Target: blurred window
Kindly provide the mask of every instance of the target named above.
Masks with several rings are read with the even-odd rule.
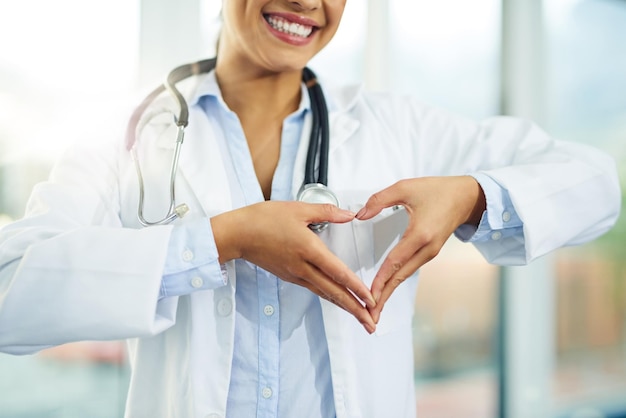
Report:
[[[136,75],[139,25],[139,0],[110,0],[106,2],[92,2],[77,0],[23,0],[3,3],[0,22],[0,225],[21,216],[28,196],[34,184],[46,178],[53,162],[64,148],[77,139],[88,141],[111,130],[105,125],[116,113],[127,112],[124,104],[133,93]],[[84,342],[57,347],[35,356],[11,356],[0,353],[0,418],[24,417],[109,418],[122,417],[129,377],[122,344],[117,342],[103,343]]]
[[[451,238],[437,258],[421,269],[414,322],[415,366],[418,415],[431,418],[448,417],[484,418],[497,415],[497,378],[494,345],[496,328],[498,268],[489,265],[472,246]],[[500,2],[496,0],[442,0],[427,2],[408,0],[390,0],[390,88],[394,93],[411,95],[419,100],[474,118],[484,118],[498,113],[499,87]]]
[[[357,1],[347,1],[345,11],[340,26],[335,36],[326,48],[311,61],[310,66],[324,81],[336,85],[353,84],[363,82],[365,70],[363,65],[364,61],[365,50],[367,11],[367,2],[363,0]]]
[[[104,121],[117,112],[133,90],[136,75],[139,1],[114,0],[98,3],[70,0],[49,1],[41,0],[28,0],[4,4],[0,17],[0,123],[0,215],[21,216],[25,200],[33,184],[47,176],[51,164],[65,147],[83,134],[88,138],[101,130]]]
[[[626,266],[626,220],[623,211],[617,227],[595,242],[581,247],[558,251],[556,261],[556,325],[556,364],[554,376],[555,417],[587,416],[592,417],[624,416],[626,412]],[[611,153],[616,159],[621,171],[622,188],[626,183],[626,55],[623,50],[626,37],[626,2],[619,0],[545,0],[548,43],[548,129],[557,136],[571,140],[593,144]]]
[[[401,0],[391,0],[391,58],[390,66],[391,90],[398,93],[409,94],[428,102],[468,116],[480,118],[498,113],[499,91],[500,0],[477,0],[473,1],[455,0],[421,1]]]

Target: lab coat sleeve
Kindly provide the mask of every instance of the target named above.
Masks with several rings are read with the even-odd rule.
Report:
[[[493,117],[478,123],[438,109],[416,107],[411,128],[419,139],[415,146],[419,164],[427,175],[470,175],[487,177],[500,187],[503,193],[487,195],[487,208],[494,208],[489,199],[502,199],[505,194],[523,225],[518,234],[492,233],[492,239],[478,241],[473,243],[489,262],[504,265],[523,265],[557,248],[585,243],[608,231],[614,224],[620,212],[620,190],[615,161],[605,153],[591,146],[554,139],[532,122],[512,117]],[[487,210],[488,223],[494,231],[507,229],[507,210]]]
[[[35,187],[27,206],[26,217],[0,230],[0,351],[17,354],[32,353],[47,347],[80,340],[113,340],[157,334],[175,323],[177,298],[168,298],[158,301],[172,230],[171,225],[139,229],[123,228],[119,216],[118,148],[110,145],[70,151],[53,170],[49,180]]]

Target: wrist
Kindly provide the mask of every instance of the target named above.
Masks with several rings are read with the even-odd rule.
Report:
[[[468,191],[470,197],[468,206],[470,209],[469,214],[463,223],[471,225],[478,226],[482,217],[482,215],[486,209],[486,198],[483,189],[476,179],[470,176],[464,176],[468,184],[464,190]]]
[[[239,220],[238,211],[234,210],[220,214],[210,218],[211,225],[216,246],[218,253],[220,265],[234,259],[241,258],[241,251],[239,243],[241,221]]]

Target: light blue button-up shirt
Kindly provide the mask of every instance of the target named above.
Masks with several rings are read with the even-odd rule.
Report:
[[[227,408],[228,418],[254,417],[303,418],[335,417],[329,358],[319,298],[306,289],[283,281],[264,270],[244,260],[236,260],[237,280],[236,297],[235,346]],[[213,240],[210,222],[204,219],[177,226],[173,231],[161,289],[161,297],[182,295],[223,285],[228,279],[219,266],[217,249]],[[212,72],[202,86],[199,101],[190,105],[201,106],[211,121],[227,170],[234,207],[239,207],[263,201],[264,197],[256,175],[243,129],[236,114],[229,109],[222,98],[215,76]],[[464,225],[455,234],[464,241],[477,242],[498,239],[506,235],[519,233],[521,222],[514,209],[507,192],[486,175],[478,174],[474,176],[484,189],[487,200],[487,209],[478,228]],[[305,114],[311,110],[307,92],[303,86],[301,103],[297,111],[285,119],[283,123],[279,161],[273,178],[271,200],[293,200],[291,189],[295,159],[303,127]]]

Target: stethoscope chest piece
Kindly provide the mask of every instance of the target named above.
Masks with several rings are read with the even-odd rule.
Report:
[[[310,183],[302,186],[297,195],[297,201],[315,204],[331,204],[338,207],[339,205],[339,201],[337,197],[326,185],[319,183]],[[325,222],[310,224],[309,228],[315,232],[320,232],[327,228],[329,222]]]

